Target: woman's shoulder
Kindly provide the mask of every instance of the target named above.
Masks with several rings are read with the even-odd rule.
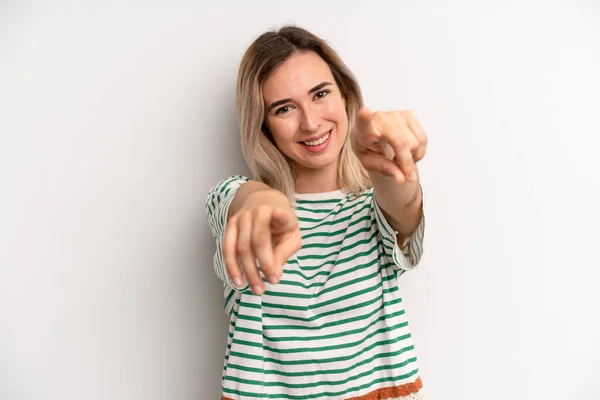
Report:
[[[242,175],[232,175],[221,179],[208,190],[205,206],[208,207],[212,205],[213,210],[219,202],[229,194],[233,195],[238,188],[245,183],[250,181],[250,178],[246,177]]]
[[[209,193],[216,191],[220,191],[229,187],[238,186],[242,184],[250,181],[251,179],[243,175],[230,175],[225,177],[219,178],[213,185],[209,190]]]
[[[239,175],[229,175],[222,177],[217,181],[217,185],[220,184],[226,184],[234,182],[238,182],[242,181],[243,182],[247,182],[251,180],[252,179],[248,177],[243,175],[237,174]]]

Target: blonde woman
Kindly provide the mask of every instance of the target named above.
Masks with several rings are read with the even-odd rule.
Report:
[[[348,68],[326,42],[300,27],[289,26],[262,34],[247,50],[240,64],[237,86],[237,106],[243,153],[253,177],[234,176],[223,180],[210,190],[206,203],[209,224],[216,241],[215,270],[224,283],[225,309],[230,321],[222,383],[222,399],[424,399],[416,355],[398,285],[401,274],[415,267],[421,258],[424,229],[422,194],[416,163],[425,156],[427,137],[415,116],[407,111],[373,113],[364,107],[360,87]]]

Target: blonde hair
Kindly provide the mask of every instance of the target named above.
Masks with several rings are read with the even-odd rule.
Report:
[[[279,66],[294,54],[301,52],[315,52],[328,64],[345,101],[348,118],[348,132],[340,154],[338,177],[338,183],[343,189],[357,193],[371,185],[370,177],[351,148],[349,134],[355,122],[358,111],[363,105],[362,93],[355,77],[334,50],[323,40],[304,29],[294,26],[285,26],[279,30],[266,32],[257,38],[246,51],[240,63],[237,81],[237,111],[241,137],[242,152],[254,179],[262,182],[292,198],[295,190],[295,172],[292,163],[279,151],[264,124],[265,112],[262,90],[263,83]]]

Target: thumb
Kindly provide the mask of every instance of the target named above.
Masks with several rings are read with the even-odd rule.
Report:
[[[292,218],[290,214],[282,209],[273,209],[271,216],[271,226],[273,230],[278,232],[285,231],[294,230],[297,226],[297,222],[295,218]]]
[[[301,247],[301,243],[302,243],[300,234],[297,230],[297,232],[293,233],[275,246],[273,252],[273,257],[275,265],[284,265],[292,255],[298,251]]]

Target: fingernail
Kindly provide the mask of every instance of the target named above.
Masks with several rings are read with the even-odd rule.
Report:
[[[417,180],[417,173],[418,172],[414,171],[410,174],[409,179],[409,180],[413,182]]]
[[[237,276],[233,278],[233,283],[234,281],[235,286],[239,287],[243,284],[242,279],[238,276]]]
[[[256,285],[252,285],[252,292],[256,295],[261,295],[263,292],[262,286],[257,284]]]
[[[278,282],[278,278],[274,275],[272,275],[267,278],[268,282],[272,284],[276,284]]]

